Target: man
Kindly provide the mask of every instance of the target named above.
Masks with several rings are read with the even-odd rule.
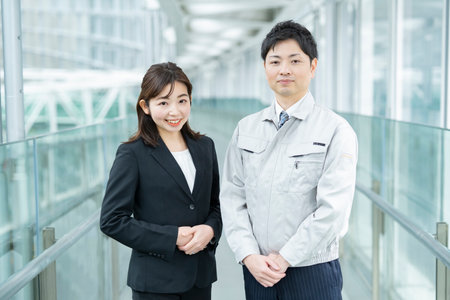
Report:
[[[246,298],[257,300],[341,299],[342,276],[338,259],[338,241],[346,232],[354,193],[357,155],[357,138],[351,126],[342,118],[331,111],[316,104],[308,88],[317,68],[317,48],[311,33],[304,27],[292,21],[285,21],[277,24],[267,35],[262,44],[261,53],[268,83],[275,94],[275,101],[270,107],[242,119],[235,130],[226,154],[221,195],[221,204],[224,227],[228,242],[235,255],[237,261],[243,264]]]

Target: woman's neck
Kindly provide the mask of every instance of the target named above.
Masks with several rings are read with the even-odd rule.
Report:
[[[168,133],[166,132],[162,133],[160,132],[161,139],[162,139],[169,150],[169,151],[173,152],[177,152],[182,151],[187,149],[187,145],[180,131],[176,132],[172,132]]]

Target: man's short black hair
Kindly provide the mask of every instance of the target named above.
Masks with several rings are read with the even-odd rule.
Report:
[[[272,29],[266,36],[262,43],[261,48],[261,58],[265,61],[267,54],[271,48],[272,50],[278,42],[290,39],[295,39],[304,53],[309,56],[311,62],[314,58],[318,58],[317,47],[316,43],[310,31],[303,26],[291,20],[287,21],[281,22],[275,25]]]

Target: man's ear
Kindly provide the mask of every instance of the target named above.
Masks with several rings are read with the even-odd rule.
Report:
[[[317,67],[318,62],[317,58],[314,58],[311,62],[311,78],[314,78],[315,74],[315,71]]]
[[[150,110],[145,100],[142,99],[139,101],[139,105],[144,112],[145,114],[150,115]]]

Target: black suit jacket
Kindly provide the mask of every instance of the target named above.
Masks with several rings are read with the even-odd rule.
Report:
[[[213,140],[204,136],[197,140],[184,136],[196,169],[195,181],[192,194],[178,164],[161,139],[156,147],[147,146],[141,139],[119,146],[114,163],[111,169],[101,212],[100,227],[105,234],[132,248],[127,284],[134,290],[147,292],[166,293],[184,292],[195,286],[205,287],[217,280],[215,257],[215,249],[221,234],[222,226],[219,201],[219,180],[217,160]],[[194,226],[200,224],[210,225],[214,231],[213,241],[202,251],[194,255],[187,255],[176,247],[176,243],[179,226]]]

